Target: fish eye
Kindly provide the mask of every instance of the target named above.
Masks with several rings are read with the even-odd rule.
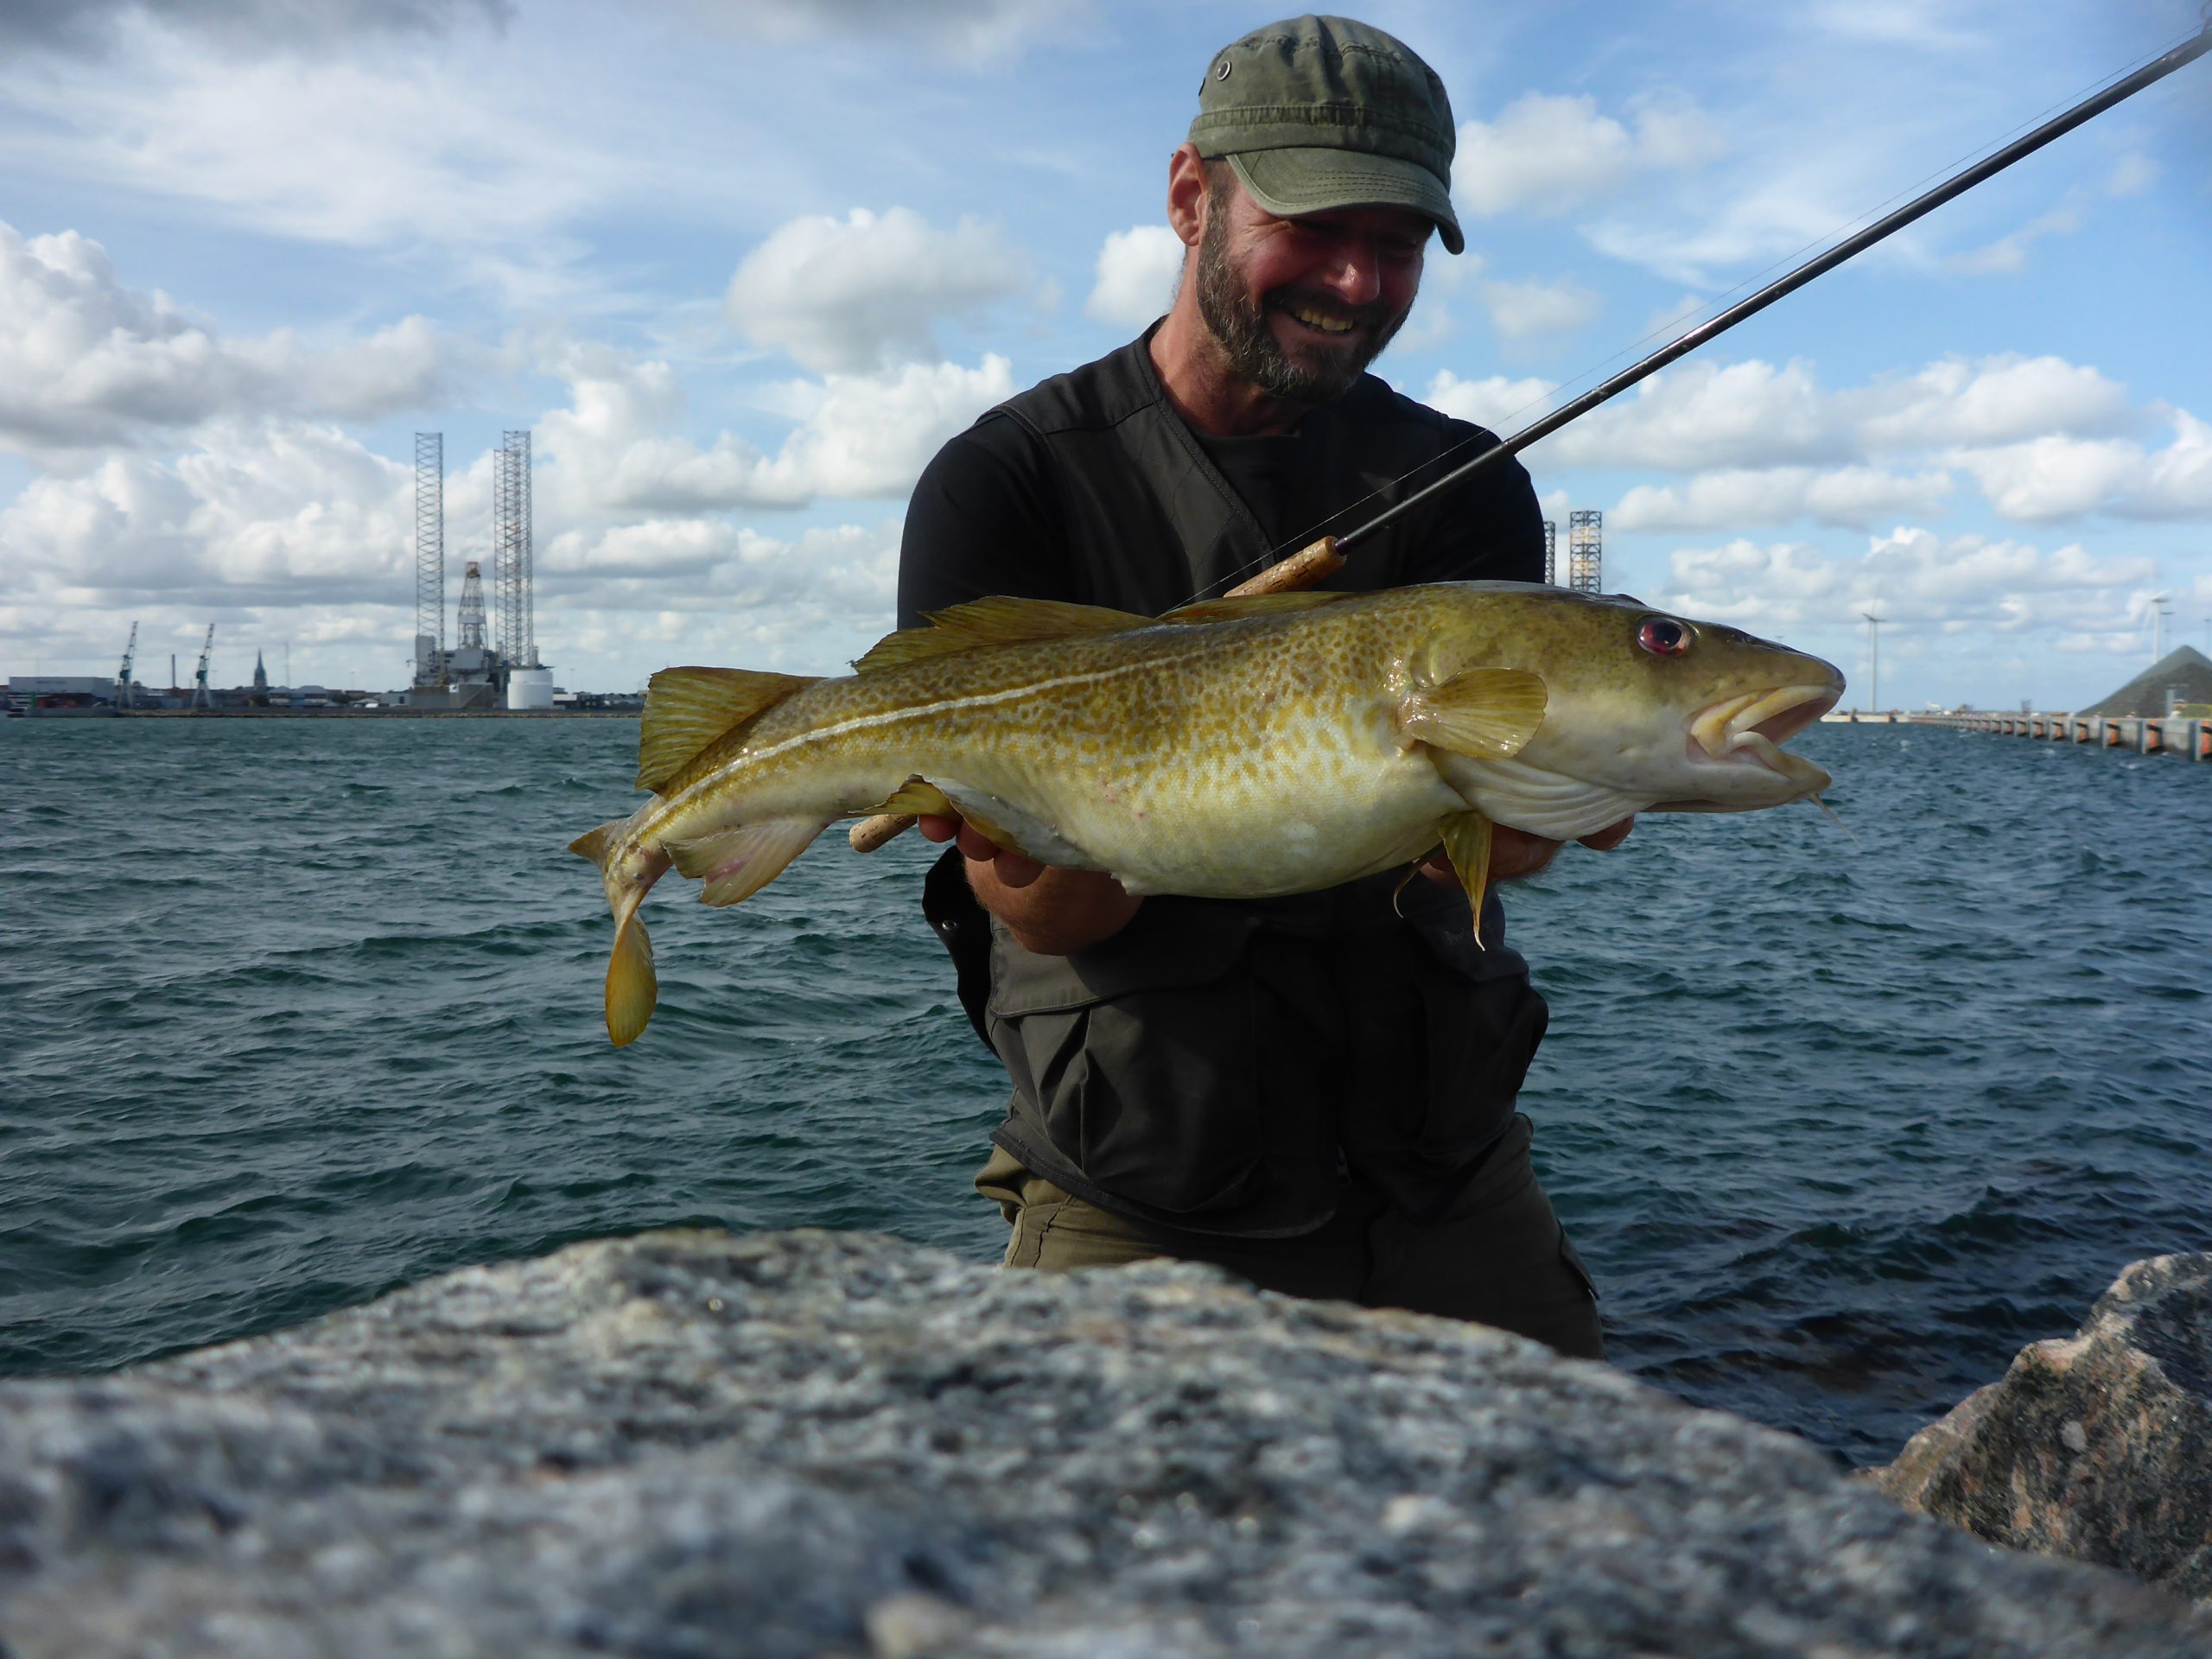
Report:
[[[1637,643],[1643,650],[1657,656],[1668,657],[1683,655],[1690,649],[1695,639],[1694,631],[1686,624],[1668,617],[1650,617],[1642,622],[1637,633]]]

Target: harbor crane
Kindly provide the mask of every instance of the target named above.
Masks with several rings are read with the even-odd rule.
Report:
[[[138,620],[134,620],[116,678],[117,703],[119,709],[129,709],[134,706],[133,663],[139,626]]]
[[[216,624],[210,622],[196,669],[195,683],[190,707],[195,710],[203,708],[212,712],[214,707],[209,683],[210,659]]]

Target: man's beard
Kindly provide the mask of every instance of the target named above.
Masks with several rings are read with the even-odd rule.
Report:
[[[1365,334],[1347,334],[1345,343],[1315,367],[1292,361],[1268,327],[1265,306],[1236,280],[1226,256],[1227,203],[1213,201],[1198,255],[1197,294],[1201,315],[1239,377],[1275,398],[1306,404],[1324,404],[1349,390],[1401,327],[1407,313],[1393,315],[1382,300],[1348,308],[1323,291],[1285,289],[1268,296],[1273,305],[1300,304],[1326,315],[1349,320]]]

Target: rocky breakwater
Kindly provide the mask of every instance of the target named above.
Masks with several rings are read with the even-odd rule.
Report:
[[[2024,1348],[2002,1379],[1982,1389],[1915,1437],[1875,1482],[1895,1500],[2007,1547],[2120,1568],[2187,1597],[2212,1600],[2212,1254],[2161,1256],[2131,1265],[2098,1302],[2076,1335]]]
[[[1790,1438],[1671,1402],[1617,1375],[1483,1328],[1257,1296],[1201,1268],[1161,1265],[1058,1279],[1004,1274],[875,1237],[670,1233],[572,1248],[538,1262],[459,1273],[307,1326],[99,1378],[22,1381],[0,1387],[0,1641],[11,1658],[295,1655],[978,1656],[1569,1656],[2177,1655],[2212,1636],[2188,1605],[2104,1571],[2011,1554],[1897,1508]]]

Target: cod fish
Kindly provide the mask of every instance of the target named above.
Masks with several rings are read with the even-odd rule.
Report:
[[[994,597],[957,607],[879,643],[840,678],[682,666],[653,676],[643,718],[637,785],[654,793],[632,817],[595,828],[571,845],[599,867],[617,930],[604,993],[607,1031],[618,1046],[636,1039],[651,1017],[658,989],[639,900],[671,864],[715,906],[741,902],[772,880],[835,819],[880,812],[958,813],[997,844],[1053,865],[1109,873],[1132,893],[1250,899],[1310,891],[1409,863],[1442,845],[1478,915],[1492,823],[1567,839],[1647,810],[1744,810],[1794,802],[1827,787],[1828,774],[1778,746],[1839,698],[1844,680],[1832,664],[1731,628],[1673,617],[1633,600],[1520,583],[1460,582],[1357,594],[1301,592],[1204,602],[1158,618],[1060,602]]]

